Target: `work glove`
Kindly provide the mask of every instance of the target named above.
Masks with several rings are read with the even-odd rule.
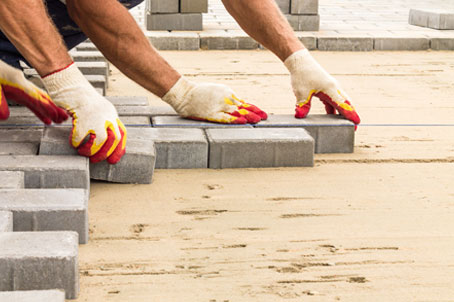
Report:
[[[6,120],[9,116],[9,109],[7,99],[27,107],[42,121],[46,124],[51,124],[52,122],[59,123],[65,121],[68,117],[66,111],[56,106],[51,100],[48,94],[26,79],[22,71],[11,66],[0,60],[0,120]]]
[[[295,118],[305,118],[308,114],[310,110],[312,97],[316,96],[324,103],[327,114],[336,114],[336,111],[356,125],[360,123],[360,119],[354,108],[351,104],[348,96],[341,88],[339,83],[318,64],[310,54],[308,50],[304,49],[296,52],[286,59],[284,63],[291,75],[292,87],[297,99],[296,111]]]
[[[95,90],[76,66],[73,63],[67,67],[51,74],[43,78],[43,83],[52,99],[57,105],[65,109],[71,114],[73,121],[73,126],[70,137],[70,144],[77,149],[79,154],[88,157],[93,164],[107,159],[108,163],[113,164],[117,163],[125,153],[126,140],[127,134],[126,130],[119,118],[115,107]]]
[[[263,120],[267,119],[267,114],[255,106],[247,103],[236,97],[234,91],[225,85],[207,83],[199,84],[189,81],[182,76],[162,99],[173,107],[180,116],[185,118],[227,124],[236,124],[257,123]]]

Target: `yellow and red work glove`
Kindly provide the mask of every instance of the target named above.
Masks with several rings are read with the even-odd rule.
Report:
[[[9,116],[9,108],[7,103],[7,99],[27,107],[42,121],[46,124],[51,124],[52,122],[61,123],[68,118],[66,111],[56,106],[51,100],[50,96],[45,92],[26,79],[22,71],[11,66],[0,60],[0,120],[6,120]]]
[[[305,118],[308,114],[310,110],[312,97],[315,96],[322,101],[328,114],[336,114],[336,111],[347,119],[351,121],[357,126],[360,122],[360,118],[351,104],[348,95],[342,89],[337,81],[320,66],[310,54],[308,50],[304,49],[296,52],[286,59],[284,63],[291,75],[292,86],[297,99],[296,111],[295,118]]]
[[[83,156],[89,157],[91,162],[95,163],[105,160],[111,164],[117,163],[125,153],[127,132],[119,118],[115,107],[95,90],[76,66],[73,63],[67,67],[43,77],[43,82],[53,101],[59,106],[66,109],[71,115],[73,119],[73,126],[70,138],[70,144],[77,149],[79,154]]]
[[[199,84],[189,81],[182,76],[177,82],[162,99],[173,107],[178,114],[184,118],[228,124],[241,124],[252,123],[254,124],[267,119],[267,114],[256,106],[247,103],[236,97],[234,91],[227,86],[219,84],[204,83]]]

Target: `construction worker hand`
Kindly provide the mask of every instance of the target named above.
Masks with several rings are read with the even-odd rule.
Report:
[[[59,123],[65,121],[68,117],[66,111],[56,106],[51,100],[48,94],[26,79],[22,71],[11,66],[0,60],[0,120],[8,119],[9,115],[9,109],[7,99],[28,107],[36,116],[46,124],[51,124],[52,122]]]
[[[296,111],[295,118],[305,118],[309,112],[311,107],[311,101],[313,96],[317,97],[324,103],[327,114],[336,114],[336,110],[347,119],[351,121],[356,125],[360,123],[360,119],[354,108],[351,104],[348,95],[343,91],[338,82],[319,65],[310,54],[307,49],[296,52],[286,59],[284,63],[291,75],[292,86],[297,99]]]
[[[127,134],[124,126],[119,118],[115,107],[95,90],[73,63],[67,67],[44,77],[43,82],[50,95],[56,104],[66,109],[72,115],[73,121],[73,126],[70,138],[70,144],[77,149],[79,154],[83,156],[89,157],[92,163],[100,162],[106,159],[108,163],[113,164],[117,163],[125,153],[126,139]]]
[[[198,84],[189,81],[182,76],[177,82],[162,99],[173,107],[178,114],[185,118],[228,124],[236,124],[257,123],[263,120],[267,119],[267,114],[255,106],[247,103],[236,97],[234,91],[225,85],[208,83]]]

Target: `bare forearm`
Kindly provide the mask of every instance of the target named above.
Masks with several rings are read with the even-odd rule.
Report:
[[[38,72],[42,77],[71,63],[71,59],[61,38],[48,15],[42,0],[17,1],[13,0],[2,0],[0,4],[0,28],[8,38],[16,47],[19,51]]]
[[[235,19],[243,29],[246,32],[257,41],[273,52],[283,61],[293,53],[304,48],[304,45],[298,40],[289,24],[273,0],[222,0],[227,10]]]
[[[151,45],[128,11],[116,0],[67,0],[68,11],[74,20],[106,57],[111,62],[121,70],[126,75],[136,82],[160,97],[166,94],[181,76],[163,59]]]

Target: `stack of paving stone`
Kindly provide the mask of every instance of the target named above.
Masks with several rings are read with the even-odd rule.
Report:
[[[409,13],[409,24],[412,25],[424,27],[441,30],[454,30],[454,10],[432,9],[411,9]]]
[[[319,0],[276,0],[279,7],[286,17],[293,29],[297,31],[318,31],[320,26],[320,17],[318,13],[319,5]]]
[[[74,49],[69,52],[78,67],[92,85],[97,89],[100,94],[105,95],[108,85],[109,67],[109,63],[93,43],[87,41],[82,43]],[[36,70],[22,63],[22,67],[27,78],[40,87],[42,87],[42,83]]]
[[[54,302],[77,298],[79,290],[78,273],[78,244],[85,244],[88,240],[88,219],[87,214],[89,194],[90,178],[113,182],[149,184],[152,180],[154,169],[237,168],[260,167],[310,167],[314,165],[314,153],[353,153],[354,137],[354,124],[334,115],[314,115],[298,121],[291,115],[271,115],[268,120],[255,125],[225,125],[182,119],[168,106],[150,106],[146,97],[109,97],[128,128],[128,139],[127,152],[119,164],[112,166],[105,163],[91,164],[87,158],[78,156],[67,142],[72,125],[68,122],[60,126],[45,127],[31,114],[22,114],[22,118],[18,120],[18,112],[28,110],[22,107],[12,108],[12,117],[0,124],[0,301],[38,301]]]
[[[202,13],[206,13],[208,10],[208,0],[147,0],[146,5],[146,29],[151,30],[197,30],[199,31],[203,29],[203,18]]]

